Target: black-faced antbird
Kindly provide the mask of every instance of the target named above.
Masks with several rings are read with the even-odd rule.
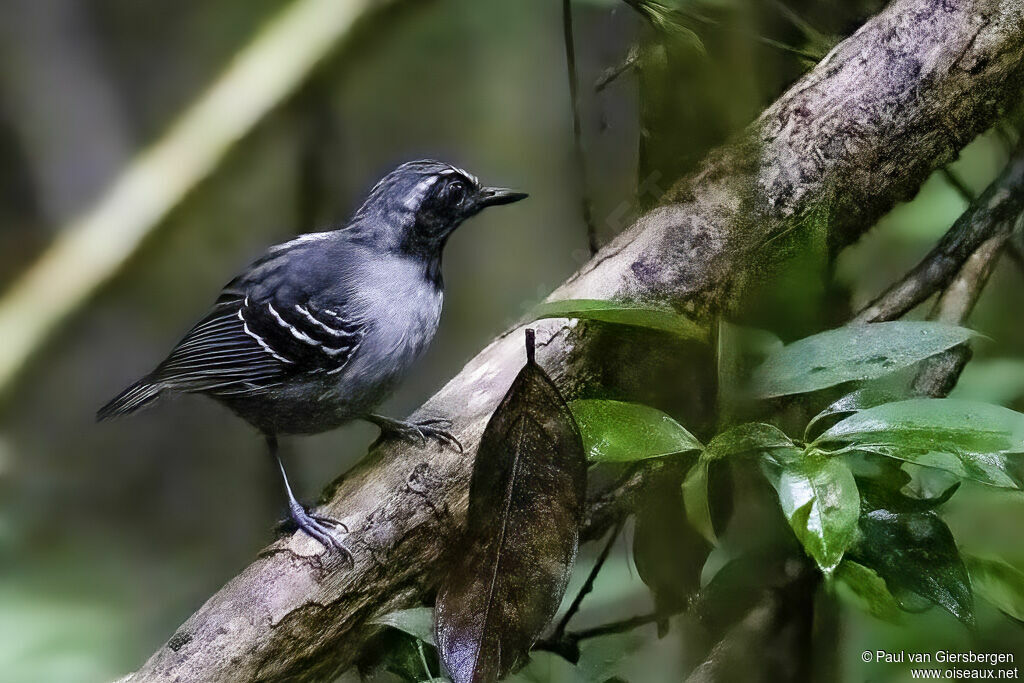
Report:
[[[440,257],[449,236],[465,220],[487,207],[519,201],[527,195],[502,188],[483,187],[471,174],[439,161],[423,160],[403,164],[381,179],[347,225],[338,229],[308,234],[272,248],[226,286],[209,313],[187,333],[161,364],[98,411],[98,420],[135,412],[168,392],[203,393],[223,403],[262,432],[280,472],[291,518],[299,528],[325,546],[350,555],[334,534],[335,529],[347,530],[340,522],[308,513],[293,494],[277,449],[277,435],[319,433],[358,417],[378,424],[383,434],[424,442],[431,437],[461,450],[461,445],[447,430],[451,422],[439,418],[417,423],[404,422],[372,413],[431,342],[439,323],[443,294]]]

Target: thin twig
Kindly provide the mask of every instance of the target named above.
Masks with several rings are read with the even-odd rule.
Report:
[[[772,0],[772,3],[783,17],[808,38],[818,38],[824,35],[790,7],[780,0]]]
[[[946,180],[968,204],[972,203],[976,198],[976,196],[959,176],[947,166],[939,170]]]
[[[985,241],[968,259],[952,281],[941,294],[929,317],[940,322],[959,325],[965,322],[974,308],[1009,237],[1009,233],[1000,233]],[[973,355],[969,344],[963,344],[942,353],[926,362],[915,378],[912,391],[919,396],[944,397],[954,388],[963,369]]]
[[[683,608],[669,612],[656,612],[638,616],[566,634],[566,637],[576,642],[608,635],[627,632],[635,628],[666,619],[682,612]]]
[[[588,499],[585,518],[581,528],[580,537],[581,542],[600,539],[609,529],[614,527],[633,510],[636,497],[644,488],[649,478],[662,469],[662,465],[652,462],[630,468],[623,476],[610,487]]]
[[[625,633],[637,628],[664,620],[683,612],[685,608],[680,608],[670,612],[664,611],[641,615],[578,631],[565,633],[558,637],[553,636],[538,642],[534,646],[533,650],[541,650],[555,653],[567,660],[574,663],[578,662],[580,655],[579,645],[582,641],[613,634]]]
[[[689,8],[685,11],[679,10],[670,11],[708,27],[742,36],[778,50],[809,60],[814,63],[820,61],[821,55],[794,47],[782,42],[736,26],[720,21]],[[644,7],[644,2],[640,0],[623,0],[627,4],[649,22],[650,18]]]
[[[574,152],[580,186],[582,217],[587,231],[588,245],[591,255],[596,254],[599,248],[596,226],[593,220],[591,203],[589,199],[585,157],[582,138],[582,129],[580,113],[578,79],[573,32],[573,24],[571,0],[563,0],[563,30],[573,122]]]
[[[615,525],[606,543],[594,564],[584,583],[576,595],[563,617],[558,624],[552,635],[553,640],[561,639],[569,622],[578,611],[585,597],[592,591],[596,578],[608,557],[621,531],[625,521],[624,516]]]
[[[629,50],[624,60],[619,64],[609,68],[604,71],[595,82],[594,87],[595,92],[601,92],[617,79],[625,73],[635,68],[639,62],[639,49],[634,45]]]
[[[936,246],[899,282],[888,289],[855,317],[854,322],[865,323],[898,318],[938,291],[948,286],[961,267],[980,246],[994,236],[1010,234],[1018,217],[1024,209],[1024,149],[1019,148],[1002,173],[970,207],[957,220]]]

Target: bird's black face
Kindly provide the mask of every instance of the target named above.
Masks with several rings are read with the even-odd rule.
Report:
[[[414,230],[423,238],[429,241],[443,240],[466,219],[478,213],[487,207],[511,203],[526,198],[526,194],[503,188],[484,187],[474,178],[460,171],[445,173],[428,177],[424,182],[430,185],[416,212],[416,226]]]
[[[397,238],[401,248],[419,253],[439,253],[450,235],[462,222],[488,207],[515,202],[525,198],[526,194],[502,188],[482,186],[476,178],[463,170],[440,162],[425,160],[403,164],[386,176],[374,189],[361,212],[384,213],[402,234]]]

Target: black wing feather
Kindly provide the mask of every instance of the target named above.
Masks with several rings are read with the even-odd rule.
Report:
[[[152,380],[177,390],[225,395],[257,393],[269,390],[297,374],[336,373],[343,369],[357,347],[362,336],[361,325],[344,319],[343,313],[321,309],[310,302],[294,303],[280,300],[255,301],[248,297],[240,299],[223,297],[212,312],[191,330],[152,374]]]

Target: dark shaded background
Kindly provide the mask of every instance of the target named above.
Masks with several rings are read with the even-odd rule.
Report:
[[[95,425],[94,409],[158,361],[234,272],[270,244],[345,218],[380,175],[410,157],[433,156],[465,166],[486,181],[530,191],[530,201],[476,218],[454,237],[446,253],[447,305],[435,346],[386,410],[403,416],[453,374],[472,354],[588,259],[573,156],[559,3],[548,0],[437,0],[386,11],[324,63],[295,96],[267,117],[160,227],[128,266],[38,356],[0,413],[0,681],[98,681],[124,674],[160,645],[189,614],[272,538],[271,526],[283,513],[276,481],[256,433],[221,407],[197,397],[177,398],[131,420]],[[149,0],[8,0],[0,6],[0,285],[6,285],[39,254],[65,223],[95,200],[130,157],[157,137],[284,2],[276,0]],[[650,30],[628,9],[609,0],[575,4],[589,178],[599,231],[605,240],[625,224],[635,205],[652,202],[660,188],[753,117],[808,65],[804,61],[751,40],[751,31],[801,45],[806,37],[773,2],[733,2],[742,32],[706,35],[707,56],[681,46],[668,51],[671,66],[640,90],[629,73],[598,95],[590,84]],[[912,203],[897,208],[837,264],[838,290],[860,305],[919,258],[967,205],[938,175]],[[952,618],[933,610],[902,631],[844,612],[841,666],[851,680],[899,680],[905,670],[860,664],[862,649],[961,649],[977,642],[1024,654],[1020,626],[981,607],[979,635],[969,636]],[[957,390],[1021,409],[1024,386],[1020,300],[1023,270],[1005,258],[970,323],[990,336]],[[969,489],[955,498],[946,515],[959,541],[1024,561],[1018,531],[1024,512],[1020,497]],[[307,500],[363,454],[376,431],[362,424],[285,443],[292,479]],[[644,589],[629,566],[624,541],[587,603],[580,625],[649,610]],[[623,663],[623,674],[642,681],[679,680],[681,639],[674,635],[645,645]],[[805,1],[789,5],[826,35],[847,33],[876,2]],[[1007,153],[994,132],[975,142],[953,168],[979,192],[998,173]],[[585,573],[594,549],[584,549],[579,565]],[[651,182],[635,197],[638,174]]]

